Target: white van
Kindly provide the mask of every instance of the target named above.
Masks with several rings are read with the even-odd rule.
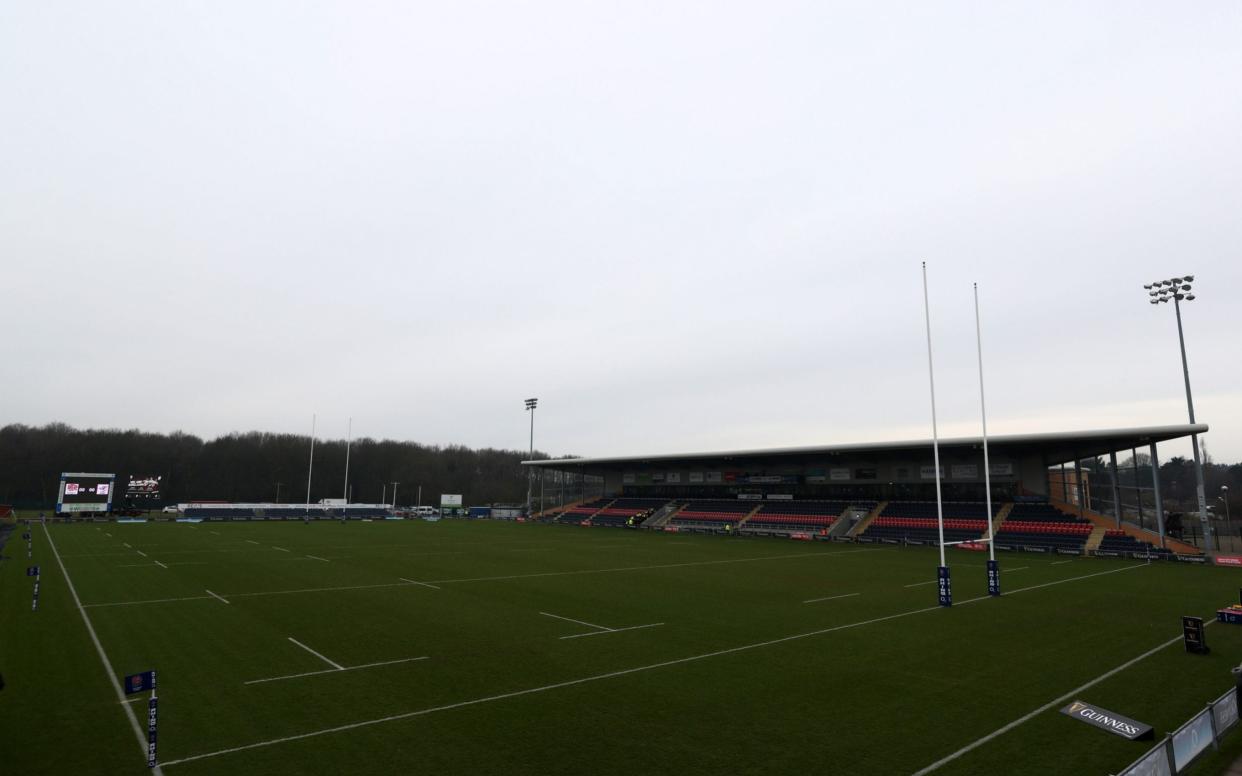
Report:
[[[420,506],[412,510],[412,514],[417,517],[424,518],[437,516],[439,511],[435,508],[430,506]]]

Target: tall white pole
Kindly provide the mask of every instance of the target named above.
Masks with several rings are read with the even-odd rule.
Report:
[[[348,419],[347,432],[347,446],[345,462],[345,472],[344,491],[343,496],[347,506],[349,502],[349,473],[350,451],[352,440],[352,417]]]
[[[934,467],[938,522],[940,567],[946,566],[945,557],[943,513],[940,477],[940,466],[938,450],[938,437],[934,383],[934,377],[927,282],[926,263],[923,261],[922,265],[928,357],[933,439]]]
[[[312,428],[310,450],[310,457],[308,469],[307,494],[306,497],[306,515],[309,516],[309,509],[311,489],[311,484],[313,472],[313,457],[315,440],[317,415],[313,414],[312,419]]]
[[[990,488],[990,469],[986,417],[986,407],[984,387],[984,378],[981,339],[981,329],[978,298],[977,283],[973,284],[976,325],[981,409],[986,509],[987,509],[988,533],[989,559],[995,561],[993,515]]]

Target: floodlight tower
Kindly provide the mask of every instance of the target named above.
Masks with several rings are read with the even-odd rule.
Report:
[[[1196,424],[1188,370],[1180,308],[1180,301],[1192,301],[1196,298],[1192,292],[1193,274],[1157,281],[1143,286],[1149,292],[1150,304],[1155,305],[1173,300],[1175,309],[1189,417],[1189,423]],[[1191,434],[1195,468],[1198,504],[1200,518],[1204,534],[1204,550],[1209,549],[1212,529],[1207,516],[1205,487],[1203,471],[1197,434]]]
[[[525,409],[530,412],[530,451],[528,460],[533,459],[533,434],[534,416],[538,398],[529,398],[525,400]],[[533,481],[533,467],[528,467],[528,489],[526,501],[526,514],[528,518],[531,516]]]

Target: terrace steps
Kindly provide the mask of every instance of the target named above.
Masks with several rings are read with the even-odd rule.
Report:
[[[1084,546],[1085,551],[1092,552],[1098,549],[1108,529],[1102,526],[1095,525]]]
[[[733,526],[734,530],[741,528],[748,520],[759,512],[763,508],[764,504],[762,502],[758,504],[751,510],[747,513]]]
[[[851,537],[855,537],[863,533],[870,525],[883,511],[890,503],[886,500],[880,502],[861,520],[845,535]]]
[[[993,532],[999,531],[1000,528],[1013,510],[1014,506],[1014,502],[1007,502],[1002,507],[997,514],[993,523]]]
[[[642,526],[646,528],[659,528],[665,526],[669,521],[673,517],[684,508],[689,502],[684,502],[670,501],[649,519],[643,522]]]

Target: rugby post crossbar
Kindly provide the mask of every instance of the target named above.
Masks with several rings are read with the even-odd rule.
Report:
[[[948,547],[966,544],[989,544],[994,540],[990,537],[985,537],[985,538],[961,540],[958,541],[944,542],[943,546]]]

